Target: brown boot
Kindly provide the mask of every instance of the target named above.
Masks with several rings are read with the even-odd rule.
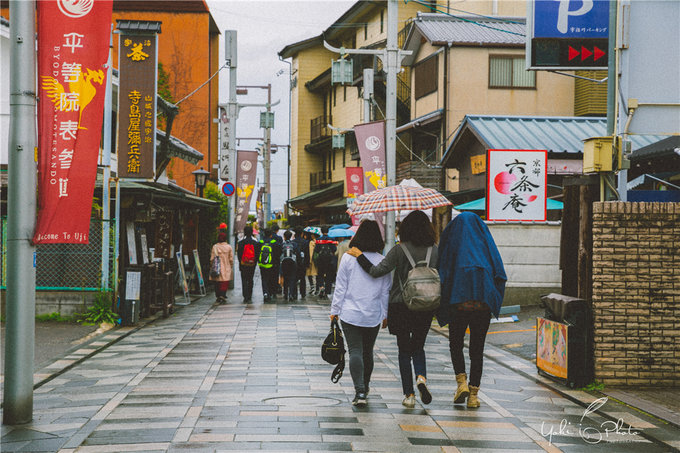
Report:
[[[480,403],[478,399],[478,395],[479,387],[470,385],[469,388],[469,397],[467,403],[467,407],[470,408],[476,408],[480,407]]]
[[[458,386],[454,398],[454,404],[460,403],[464,403],[466,399],[470,393],[467,383],[467,377],[466,373],[460,373],[456,375],[456,379]]]

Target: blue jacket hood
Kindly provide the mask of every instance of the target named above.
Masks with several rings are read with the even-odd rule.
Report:
[[[494,240],[488,228],[478,215],[468,212],[463,212],[455,217],[446,227],[440,236],[438,268],[442,284],[442,304],[437,316],[441,326],[450,323],[450,305],[470,301],[482,301],[488,304],[494,316],[498,317],[504,294],[507,278],[501,257]]]

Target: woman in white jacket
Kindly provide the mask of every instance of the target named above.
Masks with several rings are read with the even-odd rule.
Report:
[[[385,328],[387,324],[387,310],[391,278],[390,274],[375,279],[363,271],[355,257],[346,254],[342,257],[337,273],[335,290],[331,306],[331,319],[339,317],[349,352],[349,367],[355,389],[355,397],[352,404],[363,408],[367,403],[367,394],[369,390],[369,384],[374,365],[373,350],[380,327]],[[378,225],[373,221],[363,221],[359,227],[349,246],[356,247],[375,265],[382,261],[383,257],[379,252],[383,250],[384,244]]]

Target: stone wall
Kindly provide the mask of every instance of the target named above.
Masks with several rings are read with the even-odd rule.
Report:
[[[680,386],[680,203],[648,203],[598,202],[593,205],[593,285],[594,361],[595,379],[612,386]]]

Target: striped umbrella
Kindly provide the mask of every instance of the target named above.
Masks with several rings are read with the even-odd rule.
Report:
[[[351,215],[360,215],[369,213],[406,210],[422,210],[453,204],[435,189],[395,185],[375,190],[371,192],[358,196],[355,202],[346,212]]]

